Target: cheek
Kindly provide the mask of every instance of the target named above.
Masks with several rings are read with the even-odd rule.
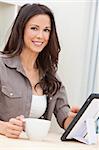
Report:
[[[29,41],[31,38],[31,34],[27,33],[25,34],[24,35],[24,41],[25,43],[29,42]]]
[[[45,38],[46,43],[48,43],[50,35],[46,35]]]
[[[24,33],[24,39],[31,39],[29,38],[33,37],[33,35],[31,31],[30,30],[26,30]]]
[[[24,35],[24,42],[26,42],[28,38],[28,33],[25,32]]]

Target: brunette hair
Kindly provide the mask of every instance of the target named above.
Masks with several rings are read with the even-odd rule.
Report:
[[[24,35],[24,31],[26,24],[29,20],[32,17],[36,15],[43,14],[45,14],[49,16],[51,21],[51,30],[49,39],[48,43],[45,47],[39,54],[37,60],[36,60],[38,68],[42,68],[40,69],[42,70],[44,75],[39,83],[43,90],[43,93],[48,95],[51,96],[55,95],[58,90],[60,89],[61,83],[56,77],[56,72],[58,68],[58,59],[60,50],[60,46],[56,29],[56,27],[53,13],[47,6],[40,4],[26,4],[22,6],[19,11],[12,27],[10,35],[6,44],[3,51],[3,54],[9,55],[11,57],[18,55],[22,52],[22,50],[24,43],[23,37]]]

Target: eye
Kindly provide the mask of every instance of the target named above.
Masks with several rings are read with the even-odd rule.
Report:
[[[47,29],[44,29],[45,32],[50,32],[52,30],[45,28]]]
[[[31,31],[32,30],[36,31],[37,29],[37,27],[31,27]]]

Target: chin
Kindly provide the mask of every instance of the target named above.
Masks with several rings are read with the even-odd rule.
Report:
[[[40,53],[43,49],[36,50],[38,49],[34,50],[33,48],[32,52],[36,53]]]

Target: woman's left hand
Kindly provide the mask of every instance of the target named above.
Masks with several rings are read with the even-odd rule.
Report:
[[[64,128],[65,130],[74,118],[80,109],[78,106],[73,106],[73,108],[72,106],[70,110],[67,118],[64,122]]]

